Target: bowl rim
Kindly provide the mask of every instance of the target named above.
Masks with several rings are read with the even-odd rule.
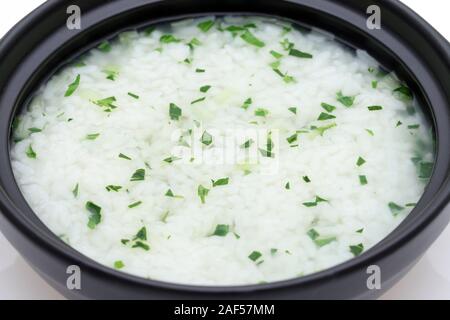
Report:
[[[442,209],[450,200],[449,176],[447,176],[432,200],[421,210],[429,212],[416,218],[415,224],[411,223],[401,235],[396,235],[394,230],[391,234],[390,245],[379,246],[387,238],[385,238],[361,255],[324,270],[301,277],[261,284],[239,285],[216,285],[212,286],[175,283],[164,281],[148,279],[119,271],[101,264],[70,247],[60,240],[49,229],[44,230],[36,226],[21,214],[14,214],[21,211],[9,198],[0,185],[0,208],[7,219],[38,245],[44,247],[46,251],[50,251],[54,254],[71,261],[75,261],[94,272],[117,279],[136,284],[186,292],[215,293],[224,293],[247,292],[269,290],[282,287],[288,287],[302,285],[310,285],[318,281],[323,281],[361,268],[370,264],[370,261],[375,261],[389,252],[395,251],[402,247],[406,242],[413,238],[439,215]],[[450,50],[450,45],[438,32],[419,16],[406,6],[398,1],[392,1],[389,5],[393,11],[405,18],[409,23],[413,23],[417,30],[425,35],[434,46],[437,52],[448,59]],[[0,44],[0,54],[10,46],[17,42],[17,37],[31,27],[34,22],[44,16],[56,6],[60,1],[48,2],[43,4],[23,19],[5,35]],[[436,153],[436,162],[444,150],[437,148]],[[435,171],[431,177],[430,184],[435,176]]]

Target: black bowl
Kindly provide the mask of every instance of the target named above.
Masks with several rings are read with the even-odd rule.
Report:
[[[100,0],[53,0],[44,4],[15,26],[2,40],[0,46],[0,184],[0,222],[3,233],[40,275],[65,296],[75,298],[127,298],[148,299],[193,298],[299,299],[350,298],[375,298],[388,289],[409,270],[445,227],[450,219],[449,213],[444,210],[450,195],[449,175],[450,171],[450,152],[448,152],[450,135],[450,47],[447,41],[417,15],[398,1],[388,0],[136,0],[104,1]],[[211,14],[244,14],[273,16],[316,27],[335,34],[350,46],[366,50],[384,64],[387,69],[397,72],[416,93],[433,125],[436,138],[436,160],[433,174],[424,194],[416,207],[398,228],[378,244],[360,256],[327,270],[292,280],[259,285],[214,287],[182,285],[149,280],[122,273],[101,265],[67,246],[40,221],[25,201],[15,181],[11,167],[9,154],[12,120],[21,107],[27,104],[30,95],[60,67],[84,51],[97,45],[102,39],[109,38],[126,29],[139,27],[152,23]],[[67,7],[72,4],[78,4],[82,12],[82,30],[70,30],[66,29]],[[373,4],[378,5],[381,11],[382,29],[367,29],[367,8]],[[80,266],[81,273],[81,289],[69,290],[66,285],[69,276],[67,267],[72,265]],[[366,285],[374,264],[381,269],[381,290]]]

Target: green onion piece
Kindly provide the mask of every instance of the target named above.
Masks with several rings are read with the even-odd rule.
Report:
[[[359,175],[359,180],[361,185],[367,185],[368,183],[367,177],[364,175]]]
[[[218,225],[217,225],[213,234],[213,236],[218,236],[223,237],[227,235],[228,234],[230,229],[229,225],[226,225],[220,224]]]
[[[321,107],[326,110],[326,111],[330,113],[333,112],[336,108],[335,106],[325,103],[321,103]]]
[[[252,99],[250,98],[248,98],[244,103],[242,106],[242,108],[246,110],[250,107],[252,103]]]
[[[90,201],[88,201],[85,206],[88,211],[90,214],[88,223],[88,227],[91,229],[95,229],[95,228],[101,221],[101,207]]]
[[[66,91],[64,96],[67,97],[71,96],[76,90],[78,87],[80,83],[81,76],[79,74],[75,77],[77,78],[70,84],[69,85]]]
[[[206,197],[208,194],[210,190],[199,184],[197,192],[199,197],[200,197],[202,204],[206,203],[205,202]]]
[[[366,163],[365,159],[364,159],[361,157],[360,156],[357,160],[356,165],[359,167]]]
[[[383,107],[381,106],[369,106],[368,109],[370,111],[378,111],[383,109]]]
[[[113,191],[115,192],[119,192],[120,190],[121,188],[122,190],[122,186],[114,185],[109,185],[104,188],[109,192]]]
[[[26,154],[28,158],[32,159],[36,159],[37,158],[37,154],[36,153],[33,149],[31,143],[26,151]]]
[[[170,103],[169,110],[169,115],[172,120],[179,120],[182,114],[182,110],[176,105],[174,103]]]
[[[165,34],[160,37],[160,42],[163,43],[177,43],[181,41],[181,40],[177,38],[171,34]]]
[[[312,228],[313,229],[310,229],[307,233],[307,234],[313,241],[317,239],[320,235],[316,230]]]
[[[212,180],[212,186],[214,187],[228,185],[229,181],[229,180],[228,176],[227,178],[223,178],[216,180]]]
[[[72,191],[73,196],[76,198],[78,197],[79,191],[79,183],[77,183]]]
[[[287,109],[293,113],[293,114],[297,114],[297,108],[295,107],[291,107]]]
[[[93,134],[88,134],[86,137],[87,140],[94,140],[98,138],[100,134],[101,133],[97,133]]]
[[[128,92],[128,95],[133,98],[135,99],[139,99],[139,96],[131,92]]]
[[[100,44],[97,48],[101,51],[106,53],[111,51],[112,48],[109,42],[109,41],[106,41],[106,40],[101,43]]]
[[[128,208],[134,208],[142,204],[142,201],[138,201],[133,203],[129,205],[128,204]]]
[[[351,252],[355,257],[360,255],[364,250],[364,246],[361,242],[360,244],[349,246]]]
[[[355,97],[353,96],[344,96],[341,90],[337,94],[337,100],[342,104],[347,107],[351,107],[354,103]]]
[[[130,181],[141,181],[145,180],[145,169],[137,169],[133,174],[131,177]]]
[[[212,20],[206,20],[208,21],[204,21],[198,24],[197,26],[200,30],[204,32],[208,32],[213,26],[216,23]]]
[[[257,108],[259,109],[256,109],[254,113],[256,115],[254,116],[266,117],[269,113],[270,112],[266,109],[262,108]]]
[[[205,93],[212,87],[209,85],[204,85],[206,86],[203,86],[200,88],[200,92]]]
[[[121,153],[117,156],[120,158],[127,160],[133,160],[131,158],[124,154]]]
[[[249,30],[246,30],[241,36],[242,39],[248,43],[257,47],[261,48],[265,46],[265,43],[252,34]]]
[[[388,205],[388,206],[390,210],[394,217],[395,216],[396,216],[402,212],[405,208],[393,202],[390,202]]]
[[[262,254],[258,251],[254,251],[247,257],[251,260],[255,262],[261,257],[262,257]]]
[[[336,237],[328,237],[330,238],[316,239],[315,238],[314,242],[318,247],[322,247],[331,243],[332,242],[337,240]]]
[[[300,58],[313,58],[313,55],[309,53],[303,52],[299,50],[293,48],[289,50],[289,55],[292,56]]]
[[[146,251],[148,251],[150,249],[149,245],[141,241],[137,241],[133,244],[132,248],[140,248]]]
[[[200,141],[205,145],[207,146],[211,145],[212,141],[213,143],[213,138],[207,131],[203,131],[205,132],[203,133]]]
[[[204,101],[206,98],[207,97],[203,97],[198,99],[197,99],[191,102],[191,105]]]
[[[123,261],[117,260],[119,261],[115,261],[114,264],[114,268],[116,269],[120,269],[124,268],[125,265],[124,265]]]
[[[317,120],[322,121],[334,119],[337,118],[333,115],[322,112],[319,116]]]

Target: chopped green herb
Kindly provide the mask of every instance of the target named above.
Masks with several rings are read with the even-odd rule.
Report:
[[[319,116],[317,120],[322,121],[334,119],[337,118],[333,115],[322,112]]]
[[[122,186],[114,185],[109,185],[105,187],[108,192],[114,191],[115,192],[119,192],[120,190],[121,188],[122,190]]]
[[[36,128],[32,127],[34,128],[29,128],[28,131],[32,133],[37,133],[42,132],[42,129]]]
[[[396,94],[400,99],[407,100],[411,100],[413,99],[413,95],[410,89],[407,87],[403,85],[393,90],[394,94]]]
[[[252,99],[250,98],[248,98],[244,103],[242,106],[242,108],[246,110],[250,107],[252,103]]]
[[[148,27],[143,31],[146,36],[150,36],[155,30],[156,29],[155,26],[152,26]]]
[[[146,251],[148,251],[150,249],[149,245],[141,241],[137,241],[133,244],[132,248],[140,248]]]
[[[366,131],[366,133],[367,131],[370,136],[374,136],[374,132],[373,131],[369,129],[365,129]]]
[[[371,82],[371,84],[373,89],[376,89],[378,86],[378,81],[374,80]]]
[[[134,237],[133,240],[139,240],[137,239],[144,241],[148,240],[147,239],[147,231],[145,226],[141,228]]]
[[[290,190],[290,184],[288,181],[285,185],[285,189],[288,190]]]
[[[318,247],[322,247],[331,243],[332,242],[337,240],[336,237],[328,237],[330,238],[315,239],[314,242]]]
[[[171,34],[165,34],[160,37],[160,42],[163,43],[177,43],[181,41],[181,40],[177,38]]]
[[[300,58],[313,58],[313,55],[309,53],[303,52],[293,48],[289,50],[289,55],[292,56]]]
[[[133,160],[131,158],[124,154],[121,153],[117,156],[120,158],[127,160]]]
[[[202,44],[201,41],[196,38],[194,38],[188,43],[188,47],[189,46],[191,50],[194,50],[195,46],[198,46]]]
[[[356,245],[350,246],[349,247],[351,252],[355,257],[360,255],[364,250],[364,245],[361,243]]]
[[[229,178],[223,178],[216,180],[212,180],[212,186],[215,187],[219,186],[228,185],[229,182]]]
[[[218,225],[217,225],[213,234],[215,236],[219,236],[223,237],[227,235],[228,234],[230,229],[229,225],[226,225],[220,224]]]
[[[104,70],[102,71],[107,75],[106,79],[110,80],[115,81],[116,78],[119,74],[119,72],[115,70],[109,69]]]
[[[95,228],[101,221],[101,207],[90,201],[88,201],[85,206],[88,211],[90,214],[88,223],[88,227],[91,229],[95,229]]]
[[[80,78],[82,77],[78,74],[76,77],[76,79],[70,84],[69,85],[66,91],[64,96],[67,97],[71,96],[76,90],[78,87],[80,83]]]
[[[431,176],[433,171],[434,165],[434,163],[430,162],[420,162],[419,165],[419,178],[422,179],[429,179]]]
[[[394,216],[396,216],[402,212],[405,208],[393,202],[390,202],[388,205],[389,208],[391,212]]]
[[[321,107],[326,110],[326,111],[330,113],[333,112],[336,108],[335,106],[325,103],[321,103]]]
[[[114,102],[116,102],[116,98],[114,96],[103,99],[97,100],[98,101],[93,101],[93,103],[101,107],[103,107],[107,108],[105,111],[110,113],[111,109],[114,109],[118,107],[114,105]]]
[[[254,251],[247,257],[251,260],[255,262],[261,257],[262,257],[262,254],[258,251]]]
[[[368,109],[370,111],[378,111],[383,109],[383,107],[381,106],[369,106]]]
[[[265,43],[252,34],[249,30],[246,30],[241,36],[242,39],[248,43],[255,46],[260,48],[265,46]]]
[[[270,251],[271,255],[275,255],[278,251],[279,250],[275,248],[271,248]]]
[[[77,183],[72,191],[73,196],[76,198],[78,197],[79,191],[79,183]]]
[[[364,229],[365,228],[362,228],[358,230],[357,229],[356,233],[363,233]]]
[[[281,42],[280,43],[285,51],[289,51],[294,48],[294,43],[291,42],[287,39],[285,39]]]
[[[364,159],[361,157],[360,156],[357,160],[356,165],[359,167],[366,163],[365,159]]]
[[[399,120],[396,124],[396,127],[398,127],[402,125],[403,123],[400,121]]]
[[[98,47],[99,50],[106,53],[106,52],[110,52],[112,48],[109,42],[110,41],[103,41]]]
[[[307,233],[307,234],[313,241],[317,239],[320,235],[315,229],[310,229]]]
[[[303,176],[302,178],[306,183],[310,183],[311,181],[309,177],[307,176]]]
[[[203,97],[198,99],[197,99],[191,102],[191,105],[204,101],[206,98],[207,97]]]
[[[133,174],[131,177],[130,181],[141,181],[145,180],[145,169],[137,169]]]
[[[37,158],[37,154],[36,153],[33,149],[31,143],[28,147],[27,151],[26,149],[26,154],[28,158],[35,159]]]
[[[283,57],[283,56],[282,54],[277,52],[277,51],[272,50],[271,49],[270,54],[277,59],[279,59]]]
[[[312,130],[316,130],[320,135],[321,136],[323,136],[326,131],[337,126],[336,123],[332,123],[326,126],[319,127],[313,126],[311,128]]]
[[[170,103],[169,110],[169,115],[172,120],[179,120],[182,114],[182,110],[175,104],[174,103]]]
[[[344,96],[341,90],[337,94],[337,100],[342,104],[347,107],[351,107],[354,104],[355,96]]]
[[[211,145],[213,141],[213,138],[211,134],[210,135],[207,131],[203,131],[205,132],[203,133],[200,141],[203,142],[201,143],[207,146]]]
[[[134,208],[142,204],[142,201],[138,201],[133,203],[129,205],[128,204],[128,208]]]
[[[420,125],[419,124],[415,124],[413,125],[408,125],[408,129],[419,129],[420,127]]]
[[[124,263],[122,261],[118,260],[119,261],[115,261],[114,264],[114,268],[119,269],[125,268],[123,267],[125,266]]]
[[[298,134],[296,133],[291,136],[287,138],[287,142],[290,144],[291,144],[297,141],[298,137]]]
[[[414,207],[418,204],[416,203],[409,203],[405,204],[405,207]]]
[[[259,150],[262,156],[265,157],[273,158],[276,155],[272,152],[273,148],[273,142],[271,138],[271,133],[269,133],[267,137],[266,148],[267,149],[262,149],[260,148]]]
[[[266,117],[269,113],[270,112],[266,109],[262,108],[257,108],[259,109],[256,109],[254,113],[256,115],[254,116]]]
[[[181,160],[181,158],[173,156],[169,157],[163,160],[165,162],[169,163],[173,163],[174,161]]]
[[[208,32],[213,26],[216,23],[212,20],[206,20],[208,21],[204,21],[198,24],[197,26],[200,30],[204,32]]]
[[[359,175],[359,180],[361,185],[367,185],[368,183],[367,177],[364,175]]]
[[[320,197],[321,196],[316,196],[314,201],[309,202],[305,202],[302,204],[306,207],[315,207],[321,202],[327,202],[329,201],[325,199]]]
[[[205,93],[212,87],[209,85],[204,85],[206,86],[203,86],[200,88],[200,92]]]
[[[198,190],[197,192],[199,197],[200,197],[202,204],[206,203],[205,202],[205,199],[209,192],[209,189],[208,189],[201,185],[198,186]]]
[[[101,133],[96,133],[94,134],[90,134],[86,135],[86,139],[89,140],[94,140],[98,138],[100,134]]]
[[[254,142],[254,140],[251,139],[247,140],[243,145],[242,143],[241,148],[245,149],[250,147]]]
[[[291,107],[289,108],[288,109],[288,110],[295,114],[297,114],[297,108],[295,107]]]
[[[203,73],[206,71],[204,69],[200,69],[198,68],[194,71],[197,73]]]
[[[165,192],[165,196],[174,198],[178,198],[180,199],[184,197],[177,195],[175,195],[171,189],[168,189],[166,193]]]
[[[139,99],[139,96],[133,93],[129,92],[128,91],[128,95],[135,99]]]

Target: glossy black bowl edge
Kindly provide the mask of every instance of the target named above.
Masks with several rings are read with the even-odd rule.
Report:
[[[231,298],[294,299],[375,297],[385,290],[416,261],[447,224],[450,218],[447,212],[442,213],[449,196],[448,176],[449,170],[448,140],[450,124],[448,108],[450,81],[446,76],[450,70],[448,43],[422,20],[396,1],[338,1],[316,0],[293,1],[275,0],[239,1],[235,0],[215,1],[73,1],[57,0],[45,4],[25,19],[3,39],[0,45],[0,62],[2,70],[0,80],[0,208],[3,213],[0,217],[1,228],[9,240],[45,279],[66,296],[83,298]],[[437,159],[435,171],[425,194],[418,206],[399,228],[381,243],[358,258],[319,273],[298,279],[258,286],[216,287],[185,286],[144,280],[103,267],[63,244],[36,218],[18,191],[9,164],[9,129],[12,117],[18,105],[22,105],[37,82],[36,77],[44,79],[44,74],[54,70],[81,47],[90,45],[92,41],[111,36],[120,29],[131,24],[138,25],[145,20],[151,21],[201,13],[224,13],[228,12],[257,13],[292,18],[338,33],[352,44],[366,48],[389,67],[412,81],[407,83],[418,92],[424,92],[424,102],[433,108],[432,116],[437,135]],[[65,8],[71,3],[78,3],[85,14],[85,28],[80,33],[65,30]],[[374,3],[382,7],[384,30],[368,34],[364,29],[366,7]],[[84,279],[81,291],[68,291],[65,286],[67,265],[79,264]],[[377,263],[382,269],[383,288],[379,291],[368,291],[366,287],[366,266]],[[393,58],[401,54],[401,60],[410,62],[406,67]],[[152,5],[152,11],[137,9],[144,4]],[[383,44],[387,45],[393,52],[387,54]],[[410,75],[410,66],[414,67],[414,76]],[[128,9],[127,14],[115,14],[124,10]],[[348,20],[346,26],[338,17]],[[103,18],[106,22],[97,24]]]

